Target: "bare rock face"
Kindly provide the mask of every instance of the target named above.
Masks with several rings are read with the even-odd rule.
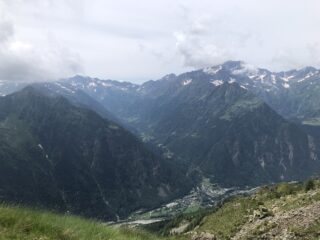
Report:
[[[192,237],[192,240],[217,240],[217,237],[216,239],[215,235],[208,233],[202,233],[198,235]]]
[[[320,205],[319,201],[315,201],[308,204],[310,205],[298,207],[294,209],[288,210],[281,209],[274,207],[272,213],[265,207],[261,208],[254,213],[255,219],[250,219],[246,224],[241,227],[240,231],[236,233],[236,235],[232,237],[232,240],[257,239],[266,240],[298,239],[318,239],[320,233],[311,229],[310,232],[301,232],[301,230],[305,229],[309,229],[317,223],[317,219],[319,219],[320,213]],[[299,197],[299,199],[308,199],[307,195],[304,195],[304,198]],[[310,234],[314,237],[318,238],[309,238]],[[266,214],[269,212],[271,214]]]

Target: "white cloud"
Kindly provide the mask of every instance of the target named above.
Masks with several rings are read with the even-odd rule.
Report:
[[[216,35],[211,35],[211,32],[213,21],[211,18],[206,16],[207,17],[202,17],[195,20],[191,23],[184,29],[175,33],[174,34],[176,41],[176,49],[179,56],[181,56],[183,64],[188,67],[192,67],[197,68],[215,65],[227,60],[232,56],[230,50],[222,45]]]
[[[8,41],[8,40],[13,34],[13,27],[11,23],[7,21],[3,20],[1,21],[0,19],[0,43],[2,43]]]
[[[6,78],[10,80],[56,78],[74,74],[85,65],[85,74],[95,77],[137,81],[154,79],[171,72],[177,73],[197,68],[211,66],[227,60],[240,60],[272,70],[283,70],[310,65],[320,67],[319,51],[320,33],[317,29],[320,24],[320,16],[318,12],[320,5],[318,0],[301,1],[297,0],[240,0],[183,0],[177,1],[167,0],[141,1],[121,0],[0,0],[0,79]]]
[[[81,71],[81,61],[79,56],[71,51],[62,44],[49,34],[45,37],[46,41],[37,43],[29,42],[22,38],[16,35],[14,17],[9,16],[12,10],[11,8],[15,2],[1,1],[0,6],[0,80],[11,81],[45,81],[58,79],[62,77],[69,76]]]

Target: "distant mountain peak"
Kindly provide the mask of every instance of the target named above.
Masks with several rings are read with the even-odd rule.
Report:
[[[314,67],[310,66],[306,66],[308,67],[305,67],[299,70],[299,72],[307,73],[319,71],[319,70]]]
[[[165,75],[162,79],[164,80],[168,80],[176,78],[176,74],[172,73],[170,74]]]

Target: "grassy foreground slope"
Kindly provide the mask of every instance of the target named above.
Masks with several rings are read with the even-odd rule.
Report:
[[[195,213],[185,214],[177,217],[168,223],[164,223],[156,226],[146,228],[157,233],[154,234],[137,229],[130,229],[122,227],[111,227],[101,222],[68,215],[60,215],[44,211],[28,209],[14,206],[0,205],[0,240],[8,239],[17,240],[140,240],[222,240],[232,239],[236,240],[259,239],[306,239],[313,240],[320,239],[320,180],[309,180],[303,183],[281,183],[259,188],[254,194],[247,196],[236,196],[231,198],[218,207],[199,211]]]
[[[8,240],[6,239],[15,240],[147,240],[152,239],[156,240],[160,238],[147,233],[120,228],[119,227],[115,228],[109,227],[102,223],[96,221],[83,219],[79,217],[64,215],[60,215],[38,210],[33,210],[24,208],[1,205],[0,208],[0,240]]]

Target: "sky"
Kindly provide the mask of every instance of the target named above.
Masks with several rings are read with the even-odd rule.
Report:
[[[205,67],[216,65],[228,60],[241,60],[253,65],[277,71],[313,66],[320,68],[320,0],[162,0],[0,0],[0,81],[45,81],[68,77],[78,74],[105,79],[112,79],[139,83],[152,79],[157,79],[169,73],[179,73]]]

